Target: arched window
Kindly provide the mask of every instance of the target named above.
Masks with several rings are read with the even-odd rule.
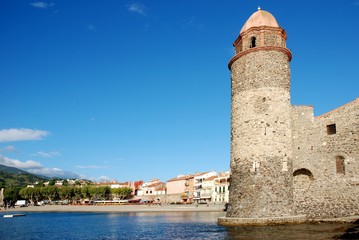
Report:
[[[339,174],[345,174],[345,158],[342,156],[336,156],[336,173]]]
[[[304,175],[308,177],[311,181],[312,179],[313,181],[314,177],[310,170],[303,168],[299,169],[298,169],[293,172],[293,177],[300,175]]]
[[[256,47],[256,37],[251,37],[251,41],[250,48],[252,48]]]
[[[306,192],[310,187],[312,185],[312,181],[314,181],[314,177],[311,171],[305,168],[300,168],[302,169],[298,169],[293,172],[293,190],[295,195],[300,196]]]

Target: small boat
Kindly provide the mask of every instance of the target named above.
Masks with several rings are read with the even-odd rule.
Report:
[[[8,218],[17,217],[26,216],[26,214],[8,214],[3,216],[4,218]]]

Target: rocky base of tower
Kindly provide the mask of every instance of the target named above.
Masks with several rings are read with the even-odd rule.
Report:
[[[294,216],[273,217],[263,218],[240,218],[224,217],[218,218],[218,224],[224,226],[255,226],[276,225],[295,224],[299,224],[307,222],[307,218],[306,215],[296,215]]]

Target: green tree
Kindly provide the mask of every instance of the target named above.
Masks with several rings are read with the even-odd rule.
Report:
[[[13,187],[11,188],[5,188],[4,191],[4,200],[5,206],[13,206],[17,200],[21,198],[21,195],[20,197],[19,192],[21,188],[17,187]]]
[[[44,182],[45,182],[43,179],[42,181],[38,181],[37,185],[36,183],[35,186],[36,187],[43,187],[44,186]]]
[[[92,186],[86,185],[81,188],[82,198],[85,199],[90,199],[88,200],[92,199],[93,194],[91,190]]]
[[[40,191],[44,197],[45,197],[51,202],[57,199],[58,197],[58,191],[57,187],[53,186],[45,186],[47,187],[42,187]]]
[[[30,200],[31,205],[32,204],[34,203],[34,188],[30,188],[24,187],[26,188],[22,188],[19,192],[19,195],[23,198],[29,200]]]
[[[81,188],[77,187],[74,187],[73,190],[74,195],[73,198],[74,200],[79,201],[82,199],[82,195]]]
[[[62,186],[68,186],[68,182],[65,178],[62,182]]]
[[[115,197],[121,199],[126,199],[130,197],[132,192],[132,189],[127,187],[122,187],[124,188],[111,189],[112,195],[113,193]]]
[[[55,186],[55,184],[57,180],[56,179],[52,179],[50,180],[48,185],[51,186]]]
[[[35,200],[36,204],[37,203],[41,200],[42,200],[43,196],[41,192],[41,188],[40,187],[37,187],[33,188],[33,196]]]
[[[74,195],[73,187],[69,186],[64,186],[59,189],[59,196],[61,200],[68,200],[68,201],[72,200],[72,199]]]
[[[91,188],[91,192],[93,193],[92,199],[95,200],[105,200],[109,199],[109,197],[111,192],[110,187],[107,186],[97,187],[92,186]]]

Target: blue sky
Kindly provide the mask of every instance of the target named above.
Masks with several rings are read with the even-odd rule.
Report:
[[[291,100],[293,105],[314,105],[316,115],[320,115],[359,97],[358,69],[359,65],[359,0],[303,1],[204,0],[184,1],[61,0],[46,1],[0,0],[0,164],[22,168],[31,172],[50,176],[71,177],[82,177],[94,180],[112,180],[125,181],[158,179],[165,181],[180,174],[208,171],[225,171],[229,169],[230,153],[230,74],[227,65],[234,53],[232,45],[244,23],[257,9],[258,4],[264,10],[271,12],[288,35],[287,46],[292,52],[291,73]]]

